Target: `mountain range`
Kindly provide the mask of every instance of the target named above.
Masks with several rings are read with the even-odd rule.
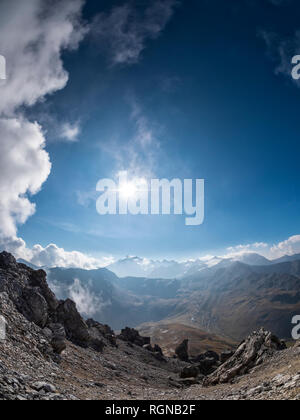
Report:
[[[151,260],[135,256],[133,257],[128,256],[109,265],[107,268],[115,273],[119,277],[138,277],[161,278],[171,279],[176,278],[181,278],[198,273],[207,268],[220,264],[220,263],[229,265],[233,262],[238,261],[251,265],[267,265],[300,259],[300,255],[286,256],[274,260],[270,260],[257,253],[251,252],[245,252],[229,257],[210,257],[199,259],[180,262],[173,260]]]
[[[163,278],[133,277],[135,276],[119,277],[108,268],[93,270],[54,268],[47,269],[49,285],[60,299],[70,298],[75,301],[80,313],[87,318],[92,317],[100,322],[109,324],[116,330],[129,326],[145,329],[142,324],[151,325],[150,331],[154,331],[156,336],[166,330],[165,324],[176,326],[175,330],[188,333],[196,329],[220,337],[230,342],[237,342],[252,331],[261,327],[271,330],[282,338],[290,338],[292,327],[291,321],[294,316],[300,314],[300,255],[288,256],[276,261],[270,261],[256,254],[243,256],[243,262],[232,259],[221,259],[215,264],[207,265],[198,269],[187,270],[186,275],[181,277]],[[172,328],[168,328],[168,334],[173,334]],[[174,342],[173,336],[166,341]],[[140,259],[134,258],[134,264]]]

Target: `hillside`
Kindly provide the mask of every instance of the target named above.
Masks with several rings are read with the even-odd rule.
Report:
[[[240,263],[236,263],[228,267],[214,270],[203,277],[194,276],[186,279],[185,292],[184,297],[176,309],[183,319],[189,320],[193,317],[195,325],[207,331],[227,336],[235,340],[240,340],[251,331],[263,326],[274,331],[279,336],[289,338],[291,331],[291,323],[292,317],[300,312],[300,261],[289,262],[265,266],[251,266]]]
[[[204,354],[198,355],[198,362],[183,362],[176,358],[170,358],[162,354],[160,347],[149,345],[149,338],[140,336],[137,331],[126,328],[119,337],[107,326],[92,320],[85,321],[78,312],[74,303],[69,300],[63,301],[56,298],[47,285],[45,272],[41,270],[37,271],[17,262],[11,255],[3,252],[0,256],[0,315],[6,319],[6,337],[0,341],[0,400],[133,400],[142,399],[146,400],[227,399],[300,399],[300,376],[296,374],[300,368],[300,349],[298,345],[287,350],[283,342],[267,331],[261,330],[253,333],[230,355]],[[233,379],[229,382],[213,385],[209,384],[218,381],[223,382],[225,377]],[[204,375],[199,372],[208,366],[210,370]]]

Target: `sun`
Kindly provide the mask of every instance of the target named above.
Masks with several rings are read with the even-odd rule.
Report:
[[[133,182],[128,182],[120,185],[119,192],[120,196],[123,198],[127,199],[135,197],[135,196],[137,192],[137,187],[135,183]]]

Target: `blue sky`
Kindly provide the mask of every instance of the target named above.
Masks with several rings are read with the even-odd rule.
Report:
[[[83,17],[89,29],[75,50],[62,52],[63,64],[70,76],[65,88],[22,110],[30,122],[36,120],[42,125],[47,142],[46,147],[53,167],[40,192],[30,199],[36,204],[36,212],[18,227],[18,234],[31,249],[37,243],[44,247],[53,242],[67,251],[76,250],[96,257],[134,255],[157,258],[192,258],[210,253],[217,253],[229,247],[260,242],[272,245],[297,234],[300,230],[299,215],[300,209],[298,156],[300,151],[298,120],[299,114],[300,90],[289,74],[289,61],[300,49],[295,33],[299,27],[298,14],[300,7],[297,1],[246,0],[225,2],[221,0],[193,0],[177,2],[157,1],[161,8],[153,11],[146,1],[87,1],[83,9]],[[151,174],[158,178],[205,178],[205,223],[197,227],[187,227],[181,216],[99,216],[96,211],[96,184],[99,179],[114,176],[119,169],[126,170],[133,167],[141,176]],[[76,128],[68,137],[62,138],[62,128]],[[151,140],[147,148],[141,145],[145,134]],[[128,29],[117,39],[120,27]],[[135,38],[135,43],[129,42],[126,37]]]

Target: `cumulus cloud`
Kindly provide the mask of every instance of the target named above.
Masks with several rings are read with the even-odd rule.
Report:
[[[245,254],[253,253],[257,253],[266,257],[270,259],[276,259],[286,255],[292,255],[300,253],[300,235],[294,235],[283,241],[278,243],[273,244],[269,244],[262,242],[252,243],[254,244],[239,245],[232,247],[227,248],[226,251],[222,257],[225,258],[232,258],[241,256]]]
[[[25,222],[35,211],[35,205],[30,202],[28,195],[32,195],[38,192],[50,173],[51,166],[48,153],[44,150],[45,142],[41,127],[36,123],[31,123],[23,119],[2,119],[0,121],[0,192],[1,196],[0,207],[0,237],[15,237],[17,232],[17,228],[16,224]]]
[[[45,149],[45,138],[42,128],[38,123],[29,121],[20,112],[21,106],[31,106],[44,99],[48,95],[65,87],[68,80],[68,73],[64,70],[61,56],[63,49],[76,49],[87,30],[81,20],[82,0],[58,0],[54,3],[47,0],[28,0],[24,3],[17,0],[2,0],[0,7],[0,25],[1,29],[0,50],[7,62],[7,80],[1,84],[0,122],[0,250],[4,249],[39,266],[52,266],[92,268],[101,266],[104,262],[78,252],[68,252],[52,244],[43,249],[39,244],[30,249],[23,240],[17,236],[18,225],[25,223],[35,211],[35,205],[31,200],[32,196],[39,192],[50,173],[51,165],[49,156]],[[68,141],[75,141],[80,131],[79,125],[66,124],[61,132]]]
[[[31,249],[29,254],[30,262],[38,266],[57,267],[69,268],[76,267],[87,269],[92,269],[101,267],[111,260],[101,259],[97,259],[77,251],[73,251],[69,252],[61,248],[54,244],[51,244],[44,248],[40,245],[36,245]]]
[[[6,237],[2,243],[0,239],[0,250],[3,249],[15,255],[15,257],[25,260],[39,267],[43,267],[52,268],[56,267],[67,268],[80,268],[88,270],[105,267],[111,264],[116,260],[110,255],[96,258],[87,254],[76,251],[67,251],[64,249],[59,247],[55,244],[49,244],[48,246],[44,247],[38,244],[29,249],[23,239],[16,237]]]
[[[292,255],[300,253],[300,235],[295,235],[293,236],[292,236],[286,240],[272,246],[270,250],[272,257],[277,258],[286,255]]]
[[[101,13],[95,19],[92,26],[92,33],[97,40],[101,41],[101,45],[106,45],[110,57],[110,61],[112,65],[137,63],[143,50],[145,49],[147,40],[155,39],[159,37],[174,13],[174,9],[177,4],[177,0],[154,0],[145,10],[140,11],[131,3],[127,3],[121,6],[116,7],[109,13]]]
[[[0,48],[1,54],[5,56],[7,64],[7,80],[1,87],[0,113],[8,115],[12,113],[21,105],[31,106],[46,95],[50,94],[65,87],[68,80],[68,73],[64,70],[61,55],[62,49],[75,49],[85,33],[85,28],[81,23],[80,19],[83,0],[57,0],[55,3],[43,0],[28,0],[21,2],[17,0],[1,0],[0,27],[1,27]]]

